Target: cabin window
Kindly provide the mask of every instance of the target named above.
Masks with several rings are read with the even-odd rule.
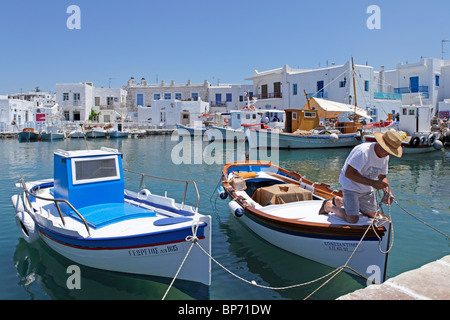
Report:
[[[292,120],[297,120],[297,112],[293,112],[292,115]]]
[[[307,118],[316,118],[316,112],[311,112],[305,111],[304,113],[304,117]]]
[[[409,111],[409,115],[413,115],[414,117],[415,113],[415,110],[414,109],[410,109]]]
[[[73,185],[86,183],[108,181],[120,179],[120,174],[118,168],[118,163],[117,156],[111,156],[107,157],[76,158],[72,158],[72,181]]]

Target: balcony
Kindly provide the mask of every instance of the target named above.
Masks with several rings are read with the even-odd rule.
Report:
[[[394,92],[396,93],[403,94],[417,93],[421,93],[424,98],[428,98],[429,92],[429,87],[427,86],[417,86],[415,87],[406,87],[394,88]]]
[[[311,97],[318,98],[328,99],[328,92],[320,91],[321,92],[310,93],[306,94],[308,95],[308,99],[313,98]]]
[[[256,97],[258,99],[267,99],[278,98],[282,98],[282,93],[280,92],[275,92],[273,93],[268,93],[254,94],[253,97]]]
[[[379,92],[374,92],[374,98],[377,99],[394,100],[402,100],[402,95],[401,93],[397,93]]]

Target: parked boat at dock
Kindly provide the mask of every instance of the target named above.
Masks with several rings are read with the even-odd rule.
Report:
[[[40,130],[39,136],[40,140],[44,141],[61,140],[65,139],[66,136],[64,131],[60,128],[55,126],[48,126],[47,128],[41,131]]]
[[[227,163],[224,167],[222,173],[222,185],[218,191],[222,200],[230,196],[229,209],[235,217],[263,239],[276,246],[292,253],[334,268],[348,266],[345,271],[369,277],[370,266],[378,266],[381,277],[380,281],[384,281],[386,267],[390,233],[390,219],[380,212],[376,221],[361,215],[358,224],[349,224],[332,213],[319,215],[319,211],[324,200],[343,195],[339,191],[331,190],[328,185],[314,183],[306,179],[299,174],[281,168],[267,161],[244,161],[240,162]]]
[[[22,180],[17,186],[21,192],[11,198],[16,211],[16,220],[19,230],[26,241],[31,243],[40,238],[51,248],[60,254],[77,263],[94,268],[132,274],[174,278],[179,267],[183,263],[178,279],[196,282],[209,286],[211,282],[210,276],[211,268],[209,257],[197,246],[193,246],[188,256],[186,257],[192,243],[189,239],[194,237],[206,252],[211,253],[211,217],[198,213],[199,198],[197,188],[194,182],[188,181],[172,180],[183,183],[184,188],[183,203],[176,203],[174,199],[154,194],[146,189],[142,189],[144,177],[150,178],[154,177],[122,169],[122,154],[114,149],[102,148],[98,150],[83,150],[71,151],[57,150],[54,155],[54,179],[26,182]],[[141,185],[136,193],[124,188],[124,171],[141,177]],[[185,204],[186,190],[188,183],[193,183],[197,194],[197,203],[195,207]],[[167,182],[168,178],[161,178]]]
[[[24,128],[18,135],[18,140],[21,141],[38,141],[39,135],[39,134],[35,129],[31,128]]]
[[[93,139],[100,138],[106,138],[107,134],[107,131],[104,129],[100,127],[95,127],[86,132],[86,137],[89,138],[95,138]]]

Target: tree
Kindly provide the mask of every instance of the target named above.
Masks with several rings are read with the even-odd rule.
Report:
[[[90,112],[89,119],[90,121],[94,121],[94,120],[98,121],[98,117],[100,114],[100,112],[97,112],[93,109],[91,109],[91,114]]]

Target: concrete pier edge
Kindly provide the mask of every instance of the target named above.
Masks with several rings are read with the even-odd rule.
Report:
[[[337,300],[450,300],[450,254],[440,259],[429,263],[410,271],[405,272],[387,280],[383,283],[378,285],[371,285],[367,287],[337,298]]]

